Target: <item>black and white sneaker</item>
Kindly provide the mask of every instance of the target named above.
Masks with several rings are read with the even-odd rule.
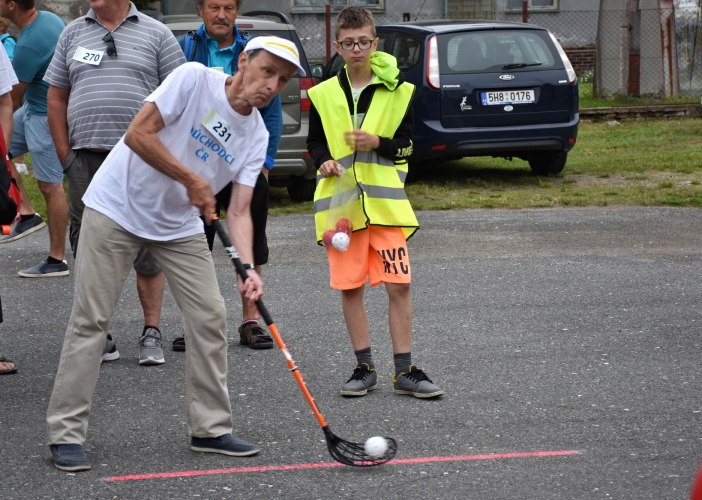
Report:
[[[356,367],[352,375],[342,388],[341,395],[344,396],[351,396],[356,397],[366,395],[368,391],[376,390],[377,386],[377,372],[375,368],[371,368],[367,363],[362,363]]]
[[[139,352],[139,365],[156,365],[165,363],[164,354],[162,348],[162,343],[160,331],[152,327],[145,328],[141,337],[138,342]]]
[[[392,377],[394,384],[394,392],[397,394],[414,396],[418,398],[431,398],[443,395],[445,392],[433,383],[422,370],[411,364],[407,373],[403,372]]]

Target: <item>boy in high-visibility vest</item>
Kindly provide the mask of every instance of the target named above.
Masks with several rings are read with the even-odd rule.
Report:
[[[418,223],[404,191],[404,183],[407,173],[407,157],[411,154],[413,117],[411,105],[415,87],[404,81],[393,56],[377,51],[378,41],[372,14],[365,8],[347,7],[337,17],[335,47],[346,63],[346,68],[336,76],[308,90],[311,102],[308,149],[318,168],[318,182],[314,200],[317,241],[322,241],[334,187],[344,168],[352,168],[359,193],[357,210],[349,216],[353,231],[348,251],[327,248],[332,288],[341,290],[343,311],[358,365],[340,393],[345,396],[362,396],[377,388],[377,374],[371,353],[368,319],[363,299],[366,279],[374,286],[384,283],[389,297],[389,322],[395,361],[394,392],[428,399],[444,393],[411,361],[412,309],[410,290],[411,274],[406,241],[418,228]]]

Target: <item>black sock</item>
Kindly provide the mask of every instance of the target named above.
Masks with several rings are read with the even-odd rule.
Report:
[[[145,334],[148,328],[152,328],[156,330],[160,333],[161,333],[159,328],[155,327],[156,326],[145,325],[143,329],[142,336]]]
[[[407,373],[411,364],[411,351],[406,353],[402,353],[394,354],[395,374],[398,375],[403,372]]]
[[[35,214],[32,214],[28,215],[20,215],[20,222],[26,222],[34,218]]]
[[[47,260],[48,263],[51,264],[58,264],[64,261],[58,260],[56,259],[50,256],[49,256]]]
[[[371,350],[371,346],[362,350],[354,351],[357,361],[358,365],[361,365],[361,363],[367,363],[371,368],[375,368],[375,366],[372,357]]]

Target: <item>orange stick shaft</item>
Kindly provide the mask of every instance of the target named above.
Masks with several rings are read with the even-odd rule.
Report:
[[[268,327],[272,334],[276,343],[283,354],[287,364],[291,370],[308,403],[319,423],[322,427],[326,427],[327,424],[322,414],[318,409],[314,400],[306,386],[301,374],[279,334],[275,324],[269,324]]]

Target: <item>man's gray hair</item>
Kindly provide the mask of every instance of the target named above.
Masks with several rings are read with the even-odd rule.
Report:
[[[204,6],[205,0],[194,0],[197,10],[200,11]],[[244,2],[244,0],[236,0],[237,13],[241,8]]]

